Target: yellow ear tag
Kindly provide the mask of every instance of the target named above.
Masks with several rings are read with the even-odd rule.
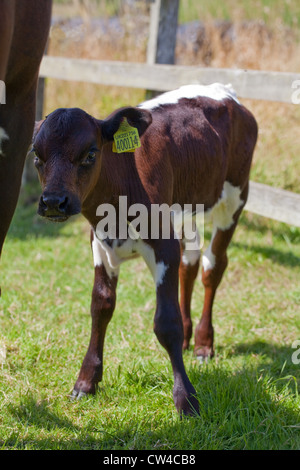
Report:
[[[123,119],[118,130],[114,135],[114,140],[112,150],[116,153],[130,152],[134,152],[136,148],[140,148],[141,144],[137,128],[130,126],[126,118]]]

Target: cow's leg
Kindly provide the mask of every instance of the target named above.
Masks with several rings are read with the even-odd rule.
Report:
[[[178,240],[172,239],[170,240],[160,240],[152,253],[148,251],[145,259],[151,270],[156,283],[156,293],[157,303],[154,321],[154,331],[161,345],[165,348],[168,353],[170,358],[174,376],[174,381],[173,396],[175,405],[179,413],[187,415],[198,413],[198,402],[195,396],[195,390],[190,381],[186,373],[183,361],[182,353],[183,339],[183,328],[182,321],[178,299],[178,272],[180,260],[180,248]]]
[[[11,98],[9,87],[7,87],[7,104],[1,105],[0,112],[0,255],[17,203],[21,185],[22,175],[26,155],[30,145],[33,130],[35,115],[35,86],[25,99],[20,98],[17,107]]]
[[[1,15],[0,28],[0,80],[4,80],[6,87],[6,104],[0,105],[0,254],[17,203],[21,182],[23,168],[27,152],[32,138],[35,116],[36,86],[38,78],[39,66],[47,39],[50,24],[51,8],[51,1],[43,2],[43,13],[39,12],[41,2],[34,0],[23,2],[18,2],[14,0],[0,0]],[[36,31],[32,34],[33,23]]]
[[[195,281],[199,270],[200,254],[200,249],[190,249],[188,244],[183,238],[181,246],[182,247],[181,258],[179,270],[180,288],[180,308],[182,317],[184,334],[183,349],[188,349],[192,333],[191,304],[192,295]]]
[[[229,197],[220,203],[213,215],[213,230],[210,244],[203,256],[202,281],[205,290],[203,310],[201,319],[195,329],[195,346],[194,351],[196,356],[201,360],[213,357],[214,353],[214,331],[212,323],[212,314],[213,304],[216,292],[228,263],[227,253],[226,252],[236,227],[238,220],[246,201],[248,192],[248,185],[241,194],[239,188],[234,188],[235,191],[229,192]]]
[[[31,140],[34,122],[35,108],[32,106],[29,113],[27,102],[24,107],[20,102],[18,109],[18,113],[13,120],[8,116],[13,116],[14,111],[7,105],[1,106],[0,117],[0,252],[12,218],[17,202],[21,184],[22,174],[26,155]],[[28,115],[28,122],[23,122],[22,115]]]
[[[105,335],[108,324],[112,317],[115,306],[116,298],[117,274],[117,270],[111,271],[107,262],[105,251],[101,249],[99,243],[95,239],[92,243],[95,269],[94,285],[92,294],[91,311],[92,323],[90,343],[86,355],[82,364],[78,379],[74,387],[72,396],[79,398],[86,394],[95,394],[98,382],[102,380],[103,366],[103,351]]]
[[[32,86],[32,93],[28,92],[29,100],[22,92],[22,87],[15,93],[11,91],[12,85],[6,82],[7,68],[13,37],[15,18],[15,10],[16,6],[14,1],[2,0],[0,6],[2,8],[0,26],[0,48],[1,52],[0,67],[0,80],[5,82],[5,104],[0,104],[0,257],[3,245],[17,203],[21,182],[22,173],[27,150],[31,140],[35,114],[35,90]],[[20,73],[19,80],[20,85],[24,82],[24,78]],[[0,90],[0,98],[2,98],[2,87]]]
[[[10,49],[13,36],[14,25],[15,11],[15,1],[7,0],[1,0],[0,5],[1,11],[0,34],[0,48],[1,52],[0,69],[0,80],[4,81],[6,76],[7,65],[9,57]]]

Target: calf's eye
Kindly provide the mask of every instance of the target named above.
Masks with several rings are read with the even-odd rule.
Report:
[[[90,151],[83,160],[82,160],[80,165],[84,167],[86,167],[90,166],[94,164],[96,159],[96,152],[92,151]]]
[[[42,167],[43,166],[43,162],[35,153],[34,160],[34,165],[38,168]]]

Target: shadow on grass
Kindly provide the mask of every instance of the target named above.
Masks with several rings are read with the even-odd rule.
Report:
[[[245,211],[242,214],[239,220],[238,224],[243,226],[247,228],[247,230],[254,232],[258,232],[261,234],[267,234],[271,231],[274,236],[278,238],[283,238],[288,237],[290,242],[300,244],[300,228],[296,227],[270,219]]]
[[[300,264],[300,258],[291,251],[282,250],[275,248],[271,246],[267,246],[262,243],[261,245],[257,244],[250,243],[250,244],[238,242],[235,238],[230,242],[230,247],[234,247],[241,251],[251,254],[261,255],[264,259],[268,259],[277,264],[283,266],[294,268],[298,268]],[[210,237],[206,236],[207,241]]]
[[[252,245],[254,244],[248,245],[243,243],[232,241],[231,245],[241,250],[246,250],[250,253],[261,254],[265,259],[269,259],[273,262],[283,266],[294,267],[299,267],[300,260],[298,256],[297,256],[291,251],[286,252],[272,247],[268,247],[261,245]]]
[[[261,255],[264,259],[268,259],[280,265],[290,267],[299,267],[300,263],[300,258],[293,251],[294,246],[300,246],[300,228],[296,227],[290,227],[289,225],[277,222],[248,213],[247,216],[243,213],[238,223],[250,232],[249,243],[239,242],[235,234],[229,246],[248,253]],[[257,243],[253,243],[253,233],[267,236],[269,232],[272,233],[274,243],[268,246],[269,240],[266,244],[266,239],[259,239]],[[211,230],[206,229],[204,238],[207,243],[211,237]],[[279,241],[284,248],[283,249],[277,248],[274,245]]]
[[[64,226],[71,223],[81,216],[72,217],[67,221],[63,223],[57,223],[49,221],[41,217],[37,214],[38,204],[38,197],[34,196],[27,197],[23,194],[21,194],[20,199],[15,212],[7,237],[10,238],[16,238],[20,240],[24,240],[31,237],[36,238],[46,237],[51,238],[59,236],[67,237],[72,236],[67,234],[63,231]]]
[[[294,351],[291,346],[287,345],[277,345],[272,343],[268,343],[263,341],[256,341],[249,343],[241,343],[234,346],[230,355],[253,354],[265,355],[274,360],[275,361],[279,359],[282,361],[283,360],[291,359],[291,356]]]
[[[281,242],[285,240],[289,247],[292,245],[300,245],[300,228],[292,227],[286,224],[280,223],[251,214],[247,213],[247,215],[243,214],[240,219],[239,224],[247,228],[248,231],[265,235],[271,232],[274,238],[281,241]],[[250,253],[260,254],[265,258],[280,265],[292,267],[298,267],[300,262],[299,256],[295,255],[292,250],[292,246],[288,251],[278,249],[273,246],[267,246],[262,240],[262,244],[245,243],[241,243],[234,237],[230,245],[242,250],[246,250]]]
[[[33,396],[29,395],[22,399],[21,405],[17,406],[9,405],[8,410],[12,415],[22,422],[26,422],[30,426],[34,426],[41,429],[45,429],[49,431],[57,429],[65,429],[71,431],[78,432],[80,428],[74,425],[71,421],[66,418],[61,418],[51,411],[47,403],[43,401],[36,400]]]
[[[46,403],[39,403],[32,397],[23,398],[20,406],[10,406],[8,410],[26,428],[31,426],[49,433],[49,438],[23,439],[15,436],[4,443],[5,448],[55,449],[68,450],[84,449],[103,450],[168,450],[257,449],[298,449],[300,445],[300,419],[296,401],[298,393],[294,382],[290,381],[287,373],[294,374],[300,370],[288,364],[282,375],[282,365],[291,353],[291,348],[260,342],[249,344],[238,344],[227,359],[236,355],[249,356],[256,354],[261,356],[263,362],[256,366],[250,361],[238,369],[231,369],[227,361],[212,361],[200,368],[193,365],[188,372],[192,382],[196,388],[200,409],[200,416],[196,418],[174,419],[163,411],[159,415],[151,403],[151,394],[147,394],[148,406],[138,398],[144,393],[130,390],[124,416],[118,423],[114,416],[108,417],[105,424],[95,416],[94,406],[88,425],[74,425],[72,421],[66,418],[62,418],[52,412]],[[66,439],[55,438],[55,432],[59,430],[69,435]],[[119,383],[111,383],[112,393],[120,393]],[[131,399],[134,404],[134,412],[128,415]],[[85,417],[88,412],[88,403],[84,409]],[[145,394],[148,387],[145,383]],[[277,367],[281,363],[281,370]]]
[[[294,353],[297,360],[300,356],[300,355],[292,345],[278,345],[261,341],[256,341],[251,343],[243,343],[233,346],[227,357],[241,356],[257,356],[263,359],[260,367],[262,370],[267,371],[275,377],[281,377],[290,375],[294,377],[300,386],[300,364],[293,362],[292,358]]]

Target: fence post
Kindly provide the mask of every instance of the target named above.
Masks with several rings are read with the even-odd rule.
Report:
[[[152,65],[156,63],[161,64],[174,64],[175,60],[176,37],[178,21],[179,0],[155,0],[151,3],[150,10],[150,27],[147,54],[147,64]],[[147,93],[147,99],[160,93],[148,90]]]
[[[26,184],[31,183],[38,182],[38,177],[37,172],[33,164],[33,159],[31,155],[28,155],[25,161],[24,169],[22,179],[22,186]],[[44,100],[45,78],[41,77],[38,79],[38,83],[36,99],[36,121],[43,120]],[[46,55],[46,50],[45,53]]]

